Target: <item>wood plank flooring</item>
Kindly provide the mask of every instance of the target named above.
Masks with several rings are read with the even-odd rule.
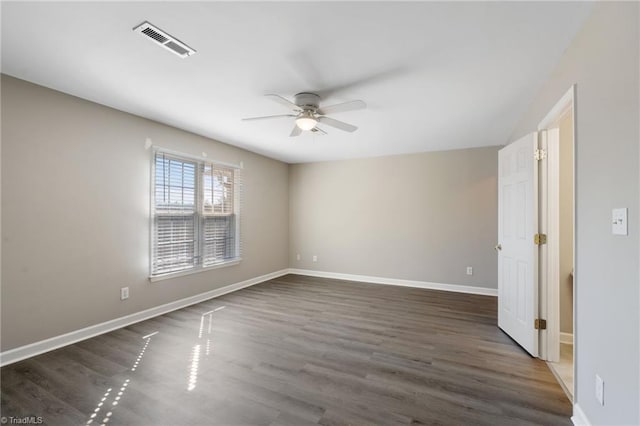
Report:
[[[3,417],[40,416],[44,424],[57,425],[366,425],[570,425],[571,405],[544,362],[532,358],[496,327],[496,298],[289,275],[4,367],[1,371],[1,408]]]

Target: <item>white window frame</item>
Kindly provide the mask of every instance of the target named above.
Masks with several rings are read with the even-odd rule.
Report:
[[[153,282],[202,272],[239,264],[242,260],[241,254],[241,214],[242,174],[242,163],[239,165],[209,160],[203,157],[194,156],[162,148],[157,147],[152,150],[151,161],[150,201],[149,268],[149,280]],[[196,163],[195,218],[194,232],[196,241],[195,246],[195,264],[190,269],[154,274],[153,268],[154,258],[154,240],[156,209],[155,201],[156,157],[159,153],[184,161]],[[233,192],[233,206],[231,215],[235,216],[234,220],[235,234],[234,240],[235,244],[235,256],[227,260],[203,266],[203,256],[205,248],[203,243],[204,239],[204,226],[206,218],[220,215],[205,213],[204,204],[204,175],[203,171],[206,164],[214,167],[232,169],[234,173]]]

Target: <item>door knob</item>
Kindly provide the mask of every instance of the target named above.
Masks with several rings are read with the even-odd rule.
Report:
[[[493,248],[497,251],[501,251],[502,249],[502,247],[500,243],[499,243]]]

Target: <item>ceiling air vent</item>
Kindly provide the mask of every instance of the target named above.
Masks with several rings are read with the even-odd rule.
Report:
[[[139,33],[146,38],[156,43],[175,54],[183,58],[193,55],[196,51],[169,34],[165,32],[145,21],[145,22],[139,25],[132,30]]]

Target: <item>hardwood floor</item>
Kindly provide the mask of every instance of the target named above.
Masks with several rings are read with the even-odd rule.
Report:
[[[529,356],[496,327],[496,298],[289,275],[4,367],[1,371],[1,416],[10,417],[40,416],[46,425],[206,425],[249,424],[278,425],[408,424],[473,425],[570,425],[571,405],[545,363]]]

